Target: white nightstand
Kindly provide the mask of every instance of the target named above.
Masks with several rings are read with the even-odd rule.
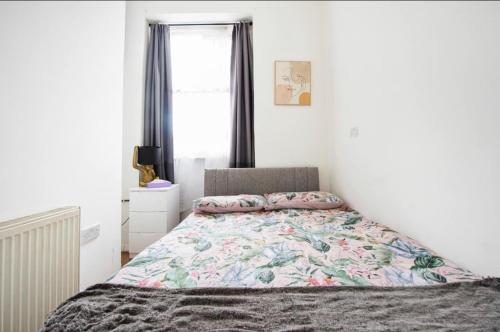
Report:
[[[173,184],[171,187],[150,189],[141,187],[130,189],[129,196],[130,201],[129,206],[129,252],[131,257],[136,255],[148,246],[161,238],[176,226],[179,222],[179,185]]]

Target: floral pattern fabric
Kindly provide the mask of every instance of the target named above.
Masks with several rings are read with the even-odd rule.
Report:
[[[243,195],[231,196],[209,196],[200,198],[193,201],[193,211],[196,213],[217,213],[240,212],[258,211],[264,209],[267,200],[262,195],[255,195],[241,194]]]
[[[299,209],[332,209],[337,208],[343,205],[343,201],[335,195],[327,192],[311,191],[309,192],[283,192],[268,194],[265,195],[267,202],[265,209],[268,210],[292,208]]]
[[[366,219],[354,211],[347,212],[336,209],[326,210],[307,210],[285,209],[247,213],[191,215],[166,236],[143,251],[114,276],[108,282],[150,287],[180,288],[191,287],[269,287],[302,286],[355,285],[400,286],[428,285],[480,279],[480,277],[440,256],[416,242],[382,225]]]

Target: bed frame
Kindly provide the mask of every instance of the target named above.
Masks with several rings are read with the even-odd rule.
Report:
[[[206,169],[204,179],[204,196],[216,196],[246,194],[262,194],[276,192],[299,191],[319,191],[319,175],[317,167],[288,167],[284,168],[235,168],[213,169]]]

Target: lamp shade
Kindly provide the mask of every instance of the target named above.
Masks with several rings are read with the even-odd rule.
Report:
[[[150,146],[143,146],[138,148],[138,163],[142,165],[155,165],[160,163],[161,157],[161,151],[160,147]]]

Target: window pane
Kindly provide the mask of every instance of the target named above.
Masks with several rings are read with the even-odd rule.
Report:
[[[194,158],[227,156],[229,151],[230,111],[230,97],[229,93],[230,71],[231,29],[224,26],[216,26],[212,27],[172,27],[171,34],[172,78],[173,88],[173,120],[174,142],[174,158]]]

